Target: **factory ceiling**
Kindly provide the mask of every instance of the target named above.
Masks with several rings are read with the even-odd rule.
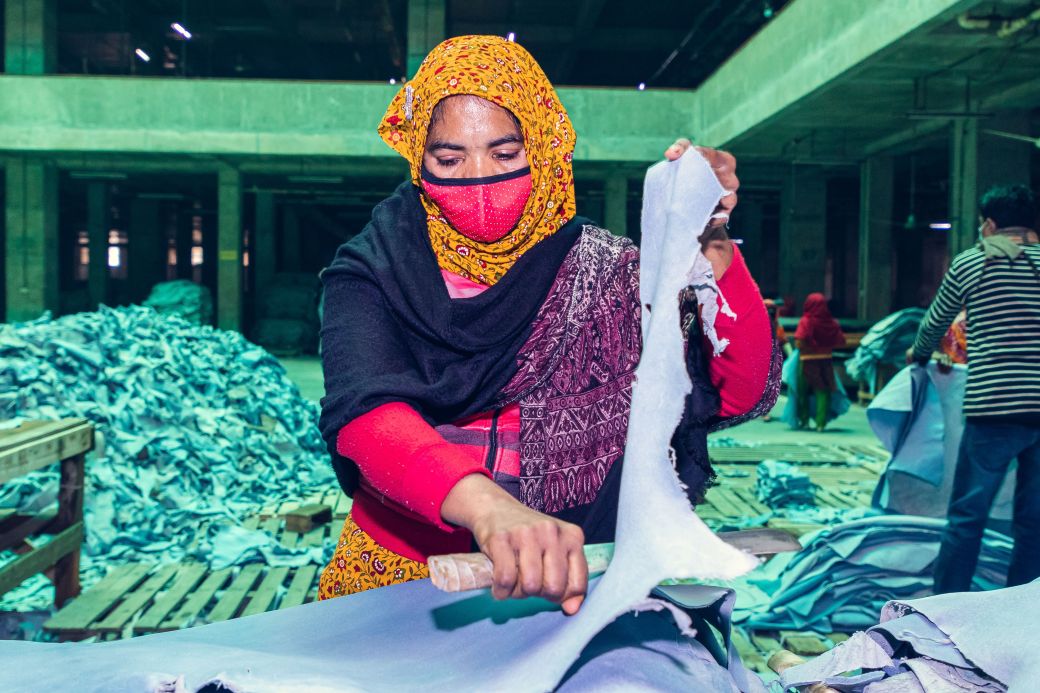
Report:
[[[201,77],[232,77],[273,79],[376,80],[402,79],[407,73],[408,0],[224,0],[59,0],[60,70],[67,73],[134,74]],[[700,83],[785,6],[788,0],[669,0],[648,3],[625,0],[582,0],[570,3],[553,0],[445,0],[446,35],[478,33],[513,35],[534,54],[556,84],[691,88]],[[172,26],[175,22],[191,34],[190,40]],[[148,58],[147,62],[136,52],[139,48]]]
[[[1035,0],[1007,0],[1000,2],[964,2],[913,31],[812,92],[724,143],[747,160],[753,158],[811,163],[854,162],[877,152],[895,152],[947,141],[950,123],[959,119],[978,119],[981,135],[1001,129],[999,115],[1018,112],[1036,121],[1040,102],[1040,3]],[[1024,132],[1023,147],[1040,132]]]

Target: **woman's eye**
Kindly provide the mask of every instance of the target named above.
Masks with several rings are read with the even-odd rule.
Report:
[[[450,159],[437,159],[439,165],[443,167],[448,167],[448,168],[456,166],[461,160],[457,158],[452,158]]]
[[[497,160],[504,161],[510,161],[515,159],[519,156],[519,152],[501,152],[494,155]]]

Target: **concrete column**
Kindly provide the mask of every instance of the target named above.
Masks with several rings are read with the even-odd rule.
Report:
[[[193,268],[192,278],[210,289],[214,297],[218,296],[219,288],[219,263],[218,256],[219,234],[219,211],[218,218],[214,220],[210,215],[201,215],[201,229],[202,265],[198,268]]]
[[[422,61],[430,50],[445,39],[446,25],[445,0],[408,0],[407,35],[407,78],[413,77]]]
[[[55,72],[57,60],[57,0],[6,0],[4,7],[5,46],[5,70],[8,74],[37,75]]]
[[[47,163],[25,157],[11,157],[6,172],[6,250],[5,254],[6,308],[6,320],[12,322],[37,318],[46,310],[58,311],[59,306],[58,209],[58,181],[56,169]]]
[[[191,251],[193,244],[193,224],[194,210],[186,203],[182,203],[177,211],[176,222],[176,234],[175,245],[177,262],[176,263],[176,279],[182,279],[193,280],[193,267],[191,263]]]
[[[277,240],[276,233],[275,200],[272,192],[256,192],[255,215],[255,227],[252,246],[252,256],[254,272],[254,283],[257,293],[270,282],[276,271],[276,254]]]
[[[781,196],[779,289],[782,296],[790,296],[799,307],[810,292],[824,291],[826,268],[826,181],[819,167],[799,166],[793,168],[791,173],[785,181]]]
[[[1003,114],[981,122],[977,145],[978,149],[977,160],[978,171],[977,178],[977,193],[980,198],[990,188],[995,185],[1023,184],[1032,187],[1031,172],[1031,157],[1035,149],[1029,143],[991,134],[997,132],[1029,136],[1035,136],[1031,128],[1032,124],[1029,114],[1016,112]]]
[[[741,199],[730,223],[729,235],[733,238],[742,241],[741,250],[752,276],[758,278],[765,276],[764,260],[763,209],[760,201],[753,199]]]
[[[950,234],[950,253],[951,257],[970,247],[976,240],[978,223],[977,219],[978,181],[978,121],[973,119],[955,120],[952,125],[951,150],[950,162],[951,166],[949,191],[950,195],[950,220],[952,227]]]
[[[861,164],[858,270],[858,292],[857,315],[860,319],[874,321],[881,319],[890,313],[892,303],[893,281],[893,229],[892,225],[893,205],[893,161],[891,157],[876,156],[868,159]]]
[[[283,214],[281,240],[281,271],[290,272],[298,272],[301,268],[301,249],[298,212],[293,206],[285,206]]]
[[[109,241],[108,237],[111,226],[111,204],[108,184],[103,182],[91,182],[87,189],[87,228],[89,255],[88,278],[88,287],[91,309],[108,301],[108,283],[109,271],[107,259]],[[132,263],[129,268],[133,271]]]
[[[145,300],[155,284],[165,281],[167,275],[165,270],[167,247],[165,231],[161,214],[161,208],[158,200],[136,198],[131,202],[128,235],[128,263],[129,299],[136,304]]]
[[[220,169],[218,173],[217,287],[216,296],[217,327],[227,330],[241,330],[242,314],[242,232],[241,228],[242,214],[242,192],[241,175],[237,169],[225,166]]]
[[[606,229],[618,236],[627,236],[627,212],[628,178],[622,174],[614,174],[607,177],[604,183],[604,222]]]
[[[1033,149],[1027,143],[1002,137],[991,133],[1000,132],[1023,135],[1032,135],[1029,113],[1011,112],[984,121],[972,120],[955,121],[952,128],[950,185],[951,257],[975,244],[977,240],[979,199],[992,185],[1019,184],[1031,185],[1031,154]]]

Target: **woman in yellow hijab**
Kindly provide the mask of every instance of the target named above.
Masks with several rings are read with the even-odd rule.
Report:
[[[421,186],[432,177],[473,179],[484,177],[459,170],[459,150],[432,146],[442,143],[438,135],[445,120],[433,117],[436,108],[467,109],[458,115],[483,128],[492,117],[509,117],[519,131],[504,136],[518,135],[520,140],[490,141],[499,151],[490,161],[491,175],[530,169],[525,204],[512,210],[520,215],[510,224],[502,224],[505,234],[497,238],[482,238],[478,242],[453,226],[446,217],[445,198],[427,194],[423,199],[431,243],[441,267],[488,285],[496,283],[522,254],[575,217],[575,203],[572,158],[576,138],[567,113],[538,64],[521,46],[497,37],[475,36],[444,41],[427,56],[416,75],[394,98],[379,128],[380,136],[409,162],[413,184]],[[478,97],[462,104],[444,100],[460,94]],[[464,168],[475,167],[473,156],[460,162]]]
[[[536,61],[519,45],[491,35],[450,38],[435,48],[390,105],[379,127],[380,136],[409,162],[411,177],[374,210],[370,225],[341,249],[324,275],[325,303],[322,342],[326,389],[320,425],[342,487],[355,500],[333,558],[322,575],[319,597],[328,598],[427,576],[425,561],[432,555],[481,549],[493,560],[496,598],[540,596],[560,602],[569,614],[578,609],[588,583],[582,544],[612,541],[633,374],[641,351],[637,247],[576,215],[572,159],[576,137],[566,110]],[[719,230],[707,251],[739,320],[716,328],[750,347],[723,352],[741,364],[706,356],[694,320],[688,345],[691,376],[708,395],[690,403],[676,442],[679,473],[696,502],[712,479],[705,438],[709,429],[769,410],[776,380],[768,322],[761,298],[739,254]],[[726,188],[736,189],[733,157],[707,150]],[[680,140],[667,153],[674,159],[690,145]]]

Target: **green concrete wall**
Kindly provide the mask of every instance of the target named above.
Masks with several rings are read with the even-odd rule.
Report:
[[[397,88],[386,84],[122,78],[67,76],[0,76],[0,150],[104,154],[131,153],[257,157],[397,157],[376,135],[375,128]],[[560,95],[578,131],[577,161],[649,162],[657,159],[688,121],[693,95],[687,92],[598,89],[562,89]]]

